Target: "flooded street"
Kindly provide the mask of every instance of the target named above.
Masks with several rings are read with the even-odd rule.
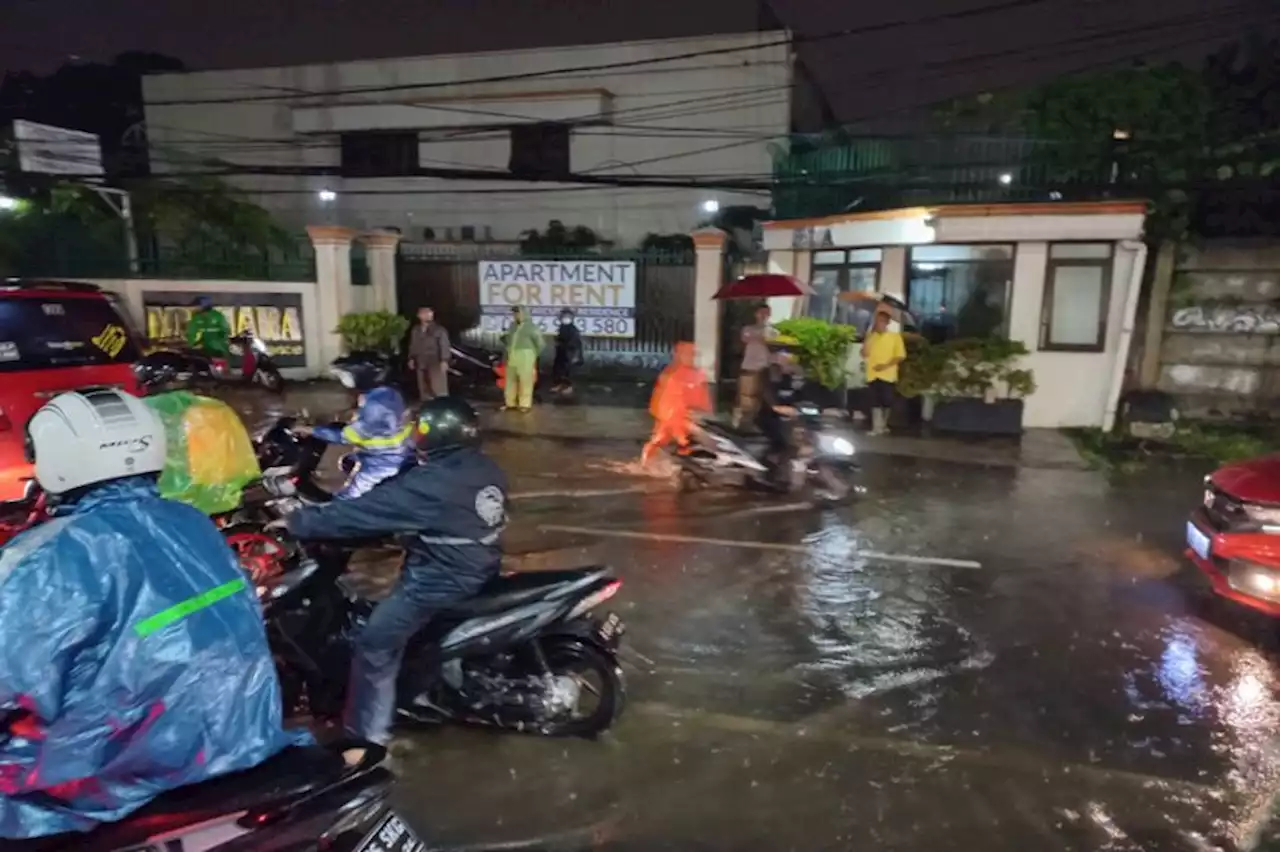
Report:
[[[665,478],[635,469],[633,445],[500,436],[489,447],[511,474],[514,506],[507,544],[515,567],[533,569],[607,563],[625,582],[611,606],[625,619],[624,663],[630,691],[628,708],[614,732],[597,742],[549,740],[456,729],[406,731],[399,805],[424,838],[441,846],[623,850],[768,849],[1022,850],[1250,848],[1280,785],[1280,704],[1272,626],[1232,606],[1201,603],[1180,558],[1184,518],[1199,497],[1200,470],[1153,472],[1118,484],[1093,471],[1003,468],[871,455],[864,459],[867,496],[856,504],[825,511],[788,498],[730,492],[677,493]]]

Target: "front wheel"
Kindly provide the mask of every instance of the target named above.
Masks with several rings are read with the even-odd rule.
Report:
[[[547,722],[543,727],[543,733],[549,736],[592,738],[611,728],[620,716],[625,704],[625,680],[615,657],[598,646],[575,640],[553,640],[546,641],[544,648],[546,662],[552,676],[571,678],[578,687],[576,704],[566,712]]]
[[[852,499],[857,494],[857,488],[854,482],[855,469],[818,462],[811,473],[811,477],[816,498],[821,503],[827,505],[836,505]]]
[[[284,384],[283,378],[276,368],[268,366],[258,367],[253,374],[253,382],[260,385],[265,389],[274,393],[279,393],[283,392]]]

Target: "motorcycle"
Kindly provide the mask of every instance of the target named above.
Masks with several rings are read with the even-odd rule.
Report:
[[[373,745],[362,763],[348,768],[338,747],[292,747],[255,768],[165,793],[122,821],[103,825],[88,834],[3,842],[3,848],[12,852],[146,852],[164,849],[185,852],[237,852],[241,850],[285,850],[339,852],[372,852],[376,850],[420,850],[424,845],[386,802],[394,776],[379,765],[386,751]]]
[[[462,723],[551,736],[595,736],[611,727],[623,710],[626,685],[616,657],[625,628],[617,613],[596,617],[593,612],[617,593],[622,582],[601,566],[577,569],[501,576],[488,583],[478,595],[436,615],[409,643],[399,678],[397,708],[399,717],[422,724]],[[371,542],[311,545],[288,572],[257,587],[284,692],[287,716],[305,712],[324,720],[338,717],[343,709],[351,656],[350,637],[367,622],[375,604],[351,592],[342,580],[352,553]]]
[[[838,503],[865,492],[854,480],[860,468],[851,435],[835,428],[823,418],[817,406],[802,404],[795,408],[795,428],[791,430],[795,446],[789,469],[773,475],[765,461],[768,445],[765,436],[739,432],[723,424],[705,420],[700,426],[702,439],[686,452],[673,456],[680,468],[679,480],[681,491],[694,491],[706,486],[756,487],[776,491],[796,492],[807,486],[811,487],[818,501],[829,504]]]
[[[283,393],[284,380],[265,343],[248,331],[230,339],[231,352],[241,356],[240,368],[233,370],[227,359],[211,357],[199,351],[180,345],[158,348],[143,356],[134,366],[134,372],[140,384],[149,391],[193,384],[227,382],[239,382],[262,387],[274,393]]]

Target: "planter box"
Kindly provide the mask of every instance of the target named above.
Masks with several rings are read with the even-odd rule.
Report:
[[[930,426],[936,431],[966,434],[1016,436],[1021,434],[1024,403],[1022,399],[1003,399],[988,403],[981,399],[971,398],[944,398],[937,401]]]

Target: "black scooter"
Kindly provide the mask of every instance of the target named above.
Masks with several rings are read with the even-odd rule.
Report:
[[[261,387],[274,393],[283,393],[285,380],[263,341],[248,332],[230,339],[233,354],[241,355],[241,366],[234,373],[226,359],[211,357],[201,352],[181,346],[157,349],[144,356],[135,363],[133,369],[140,384],[149,392],[194,385],[221,383],[238,383]]]
[[[684,491],[694,491],[704,487],[746,487],[794,493],[809,487],[820,502],[830,504],[843,502],[865,492],[855,481],[860,470],[852,435],[824,420],[817,406],[802,403],[796,406],[789,430],[793,446],[789,467],[777,473],[765,462],[768,441],[763,435],[742,432],[720,423],[705,420],[701,425],[703,436],[689,452],[673,456],[680,467],[680,488]]]
[[[366,852],[370,850],[418,850],[424,847],[408,826],[385,804],[394,775],[378,766],[386,752],[374,745],[360,765],[347,768],[339,747],[318,747],[288,749],[257,768],[165,793],[121,822],[104,825],[88,834],[67,835],[24,841],[0,841],[6,852],[139,852],[164,849],[185,852],[247,852],[251,850],[296,850],[300,852]]]
[[[592,612],[616,594],[622,583],[603,567],[496,577],[477,596],[435,616],[410,642],[401,671],[397,709],[401,718],[420,723],[463,723],[552,736],[595,736],[611,727],[624,709],[625,683],[616,655],[625,626],[614,612],[596,617]],[[351,653],[348,638],[366,622],[375,605],[349,591],[341,580],[353,551],[370,542],[310,545],[291,570],[258,589],[285,696],[287,715],[306,713],[322,719],[338,717],[344,704]]]

